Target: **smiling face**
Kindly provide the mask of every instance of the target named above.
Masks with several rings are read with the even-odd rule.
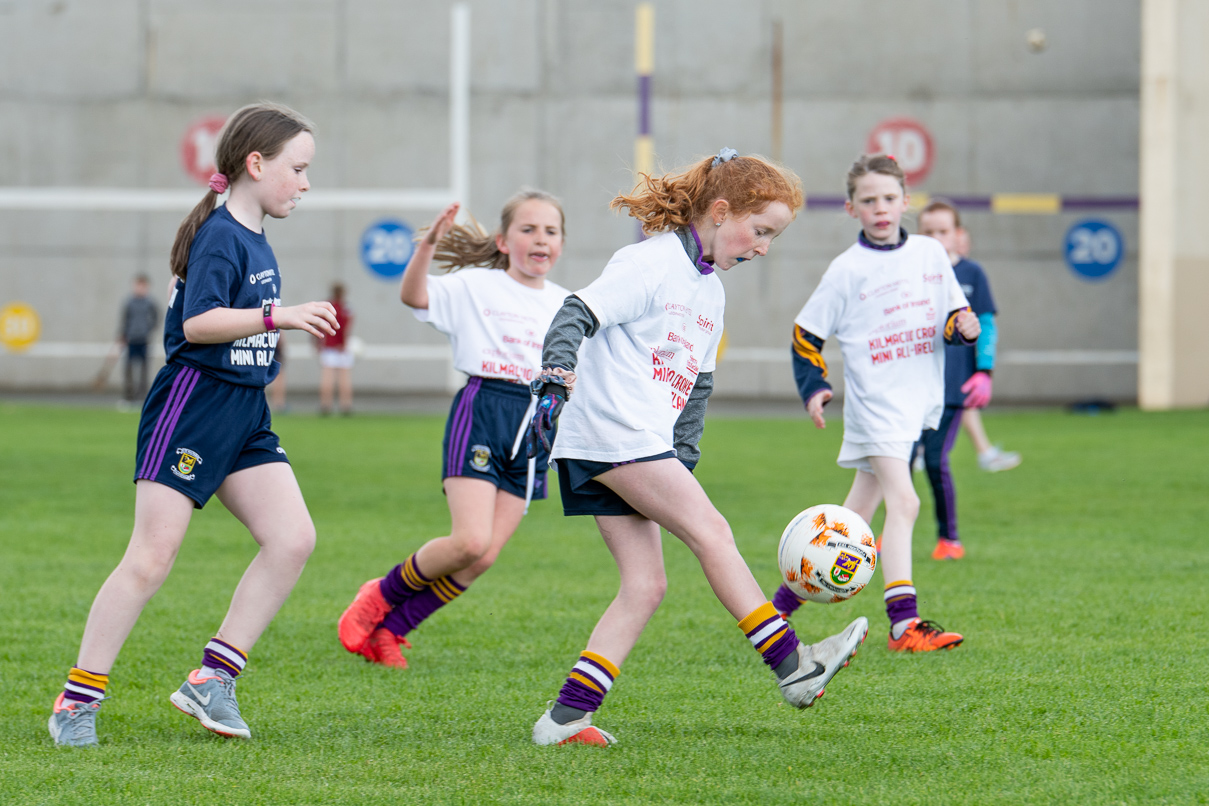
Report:
[[[563,245],[562,213],[555,205],[540,199],[529,199],[518,205],[514,211],[512,220],[506,232],[496,238],[497,247],[509,257],[508,274],[515,280],[531,287],[540,288],[544,286],[544,277],[559,259]]]
[[[315,154],[315,142],[311,133],[303,131],[290,140],[276,157],[266,160],[257,152],[247,156],[247,174],[255,180],[253,190],[255,199],[265,214],[278,219],[287,217],[295,207],[301,195],[309,189],[307,170]]]
[[[710,208],[714,229],[712,241],[707,248],[708,254],[703,257],[718,269],[724,271],[738,264],[767,254],[773,240],[784,231],[794,218],[792,211],[785,203],[778,201],[771,202],[761,210],[742,217],[725,214],[728,205],[720,199]]]
[[[844,204],[849,216],[859,219],[866,238],[876,244],[898,244],[901,218],[907,209],[908,198],[902,186],[895,177],[871,171],[855,179],[855,188],[851,199]]]

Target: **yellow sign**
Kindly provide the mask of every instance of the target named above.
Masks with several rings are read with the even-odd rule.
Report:
[[[40,320],[35,309],[25,303],[16,302],[5,305],[0,311],[0,342],[10,351],[21,352],[36,342],[40,335]]]

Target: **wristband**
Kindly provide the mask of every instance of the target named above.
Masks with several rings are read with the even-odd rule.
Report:
[[[269,302],[265,302],[263,308],[263,313],[264,323],[266,327],[266,332],[271,332],[276,330],[272,317],[273,303]]]

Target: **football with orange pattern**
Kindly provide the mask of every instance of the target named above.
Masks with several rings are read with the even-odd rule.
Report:
[[[783,531],[778,550],[778,563],[784,583],[801,599],[823,603],[837,603],[847,600],[861,591],[872,577],[877,561],[874,537],[869,527],[857,513],[838,505],[824,504],[812,507],[798,514]]]

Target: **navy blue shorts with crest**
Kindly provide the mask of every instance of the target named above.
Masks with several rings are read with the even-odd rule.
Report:
[[[138,431],[135,480],[148,479],[168,486],[191,498],[200,510],[231,473],[263,464],[288,461],[277,436],[271,429],[271,418],[263,388],[237,385],[216,379],[191,367],[168,363],[158,373],[144,403]]]
[[[518,431],[527,423],[526,413],[530,403],[530,393],[527,386],[496,379],[472,377],[453,399],[445,430],[442,479],[458,476],[484,479],[491,482],[499,489],[522,498],[526,495],[528,460],[523,439],[515,458],[511,458]],[[538,450],[532,499],[538,500],[547,498],[547,451]]]

